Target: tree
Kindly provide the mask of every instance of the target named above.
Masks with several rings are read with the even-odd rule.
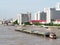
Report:
[[[17,19],[14,23],[13,21],[13,24],[17,24],[18,26],[18,21]]]

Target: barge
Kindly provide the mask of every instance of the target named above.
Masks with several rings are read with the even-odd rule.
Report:
[[[56,34],[52,32],[41,32],[36,30],[32,31],[32,30],[20,29],[15,29],[15,31],[19,31],[25,33],[38,35],[51,38],[52,39],[56,39]]]

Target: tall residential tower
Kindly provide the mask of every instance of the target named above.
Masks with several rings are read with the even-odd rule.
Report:
[[[31,13],[21,13],[19,14],[18,15],[18,21],[19,25],[20,25],[25,22],[30,22],[31,18]]]

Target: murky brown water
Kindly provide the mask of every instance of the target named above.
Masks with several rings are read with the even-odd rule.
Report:
[[[17,32],[13,30],[17,27],[10,26],[6,26],[0,25],[0,45],[60,45],[60,38],[59,38],[55,40],[56,39],[53,40],[49,38],[46,38],[34,35],[26,34],[21,32]],[[59,31],[58,30],[58,32],[59,32]]]

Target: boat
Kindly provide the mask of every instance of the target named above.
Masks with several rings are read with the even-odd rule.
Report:
[[[46,31],[45,36],[51,38],[52,39],[56,39],[56,34],[52,32],[47,32]]]
[[[52,31],[49,36],[51,39],[56,39],[56,33],[55,35]]]

